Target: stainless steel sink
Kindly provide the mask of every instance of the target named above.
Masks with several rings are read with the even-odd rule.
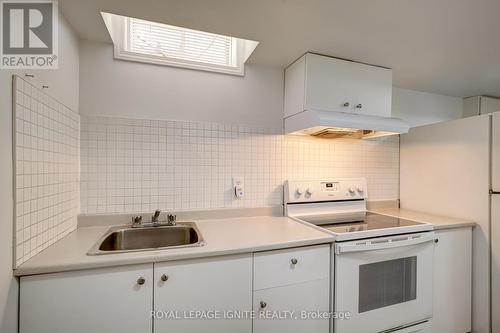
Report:
[[[87,255],[96,255],[118,253],[138,251],[156,250],[177,248],[203,246],[205,243],[200,232],[194,222],[181,222],[174,226],[161,226],[153,227],[133,228],[126,226],[113,227],[104,234],[89,251]]]

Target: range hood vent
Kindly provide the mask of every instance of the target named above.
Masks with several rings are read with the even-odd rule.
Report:
[[[409,125],[400,119],[366,115],[327,111],[309,110],[304,111],[284,119],[285,134],[295,134],[310,135],[325,138],[353,138],[362,139],[407,133],[409,130]]]
[[[409,125],[399,119],[391,118],[392,112],[392,69],[380,67],[308,52],[291,64],[285,70],[284,113],[284,129],[286,134],[298,134],[309,135],[326,138],[368,138],[405,133],[409,131]]]

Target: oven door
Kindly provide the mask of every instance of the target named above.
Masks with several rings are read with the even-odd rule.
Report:
[[[335,333],[371,333],[395,330],[400,327],[432,318],[432,290],[434,243],[436,238],[433,232],[416,234],[402,235],[365,240],[361,240],[335,244],[335,280],[334,289],[335,311],[350,312],[350,319],[334,320]]]

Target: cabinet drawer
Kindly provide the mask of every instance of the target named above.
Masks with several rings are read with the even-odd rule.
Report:
[[[329,278],[330,266],[330,245],[315,246],[264,252],[254,254],[254,290],[258,290],[297,283],[321,279],[325,278]]]
[[[314,332],[315,333],[329,333],[330,321],[327,317],[318,318],[314,313],[329,313],[330,287],[329,279],[321,279],[302,283],[256,291],[254,293],[254,309],[256,316],[253,325],[253,333],[283,332],[292,333]],[[273,318],[273,315],[279,313],[287,316],[280,319]]]

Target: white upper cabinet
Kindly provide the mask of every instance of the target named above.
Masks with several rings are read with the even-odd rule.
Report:
[[[306,110],[331,111],[387,117],[391,117],[392,93],[392,70],[385,68],[368,65],[310,53],[307,53],[291,65],[285,69],[285,89],[284,114],[285,118]]]
[[[463,116],[466,117],[488,114],[500,111],[500,98],[491,97],[485,96],[473,96],[464,99],[463,106]]]

